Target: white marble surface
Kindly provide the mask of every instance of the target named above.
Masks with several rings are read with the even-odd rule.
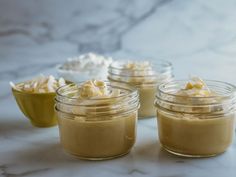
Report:
[[[169,154],[161,149],[157,140],[156,119],[138,121],[138,139],[131,153],[124,157],[109,161],[99,162],[80,161],[64,153],[59,143],[58,127],[42,129],[32,127],[18,108],[10,91],[8,83],[11,80],[16,82],[30,78],[40,73],[55,74],[54,66],[69,57],[91,51],[110,55],[117,58],[148,58],[153,59],[162,58],[170,60],[174,65],[176,78],[186,78],[188,74],[194,74],[206,78],[226,81],[235,84],[236,60],[236,0],[193,0],[189,1],[179,0],[122,0],[95,0],[73,0],[69,1],[57,0],[0,0],[0,118],[0,177],[49,176],[59,177],[64,176],[96,177],[115,176],[184,177],[205,177],[236,177],[236,141],[227,152],[217,157],[204,159],[184,159]]]

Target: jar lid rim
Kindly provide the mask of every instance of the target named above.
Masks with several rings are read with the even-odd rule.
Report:
[[[173,67],[172,63],[166,60],[161,59],[157,59],[153,61],[147,60],[129,60],[132,62],[139,62],[146,61],[150,62],[150,64],[158,66],[163,66],[164,64],[166,68],[168,68],[172,69]],[[124,68],[120,67],[116,67],[113,65],[118,63],[120,64],[124,63],[127,63],[127,60],[114,60],[109,66],[108,68],[114,69],[118,69],[127,70]],[[135,69],[135,71],[145,71],[142,69]]]
[[[123,85],[127,88],[125,88],[121,86],[120,85],[119,89],[127,90],[131,91],[129,92],[128,93],[117,96],[106,98],[90,98],[88,99],[92,101],[96,101],[100,100],[102,101],[104,100],[108,100],[112,98],[114,99],[115,98],[121,98],[129,96],[136,95],[138,94],[138,92],[136,88],[128,85]],[[76,86],[78,86],[86,81],[83,81],[81,82],[68,84],[64,86],[60,87],[56,90],[56,94],[61,97],[72,100],[76,100],[79,98],[71,98],[67,96],[69,95],[64,95],[60,93],[60,90],[66,87],[70,87],[78,85]],[[117,83],[118,84],[117,82],[112,82],[112,83],[108,81],[104,81],[107,83],[113,84]]]
[[[236,91],[236,86],[230,83],[224,82],[225,81],[209,80],[203,80],[207,83],[221,84],[222,86],[226,86],[229,90],[230,88],[229,92],[223,95],[207,96],[208,97],[201,96],[195,97],[197,96],[191,96],[177,95],[176,93],[172,93],[165,91],[166,88],[174,84],[181,83],[187,83],[188,81],[188,79],[181,79],[179,80],[175,80],[167,82],[161,84],[157,87],[157,91],[161,93],[159,94],[164,94],[168,96],[179,97],[179,98],[200,99],[204,99],[221,98],[229,98],[233,96],[233,95]]]

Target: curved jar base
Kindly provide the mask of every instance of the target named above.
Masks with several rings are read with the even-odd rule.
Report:
[[[207,154],[187,154],[174,151],[163,145],[161,145],[164,150],[168,152],[177,156],[189,158],[202,158],[213,157],[221,154],[225,152],[225,151],[219,153]]]
[[[102,157],[91,157],[81,156],[77,154],[72,153],[66,150],[65,151],[77,159],[83,160],[94,161],[98,161],[109,160],[121,157],[126,155],[132,150],[129,150],[124,153],[112,156]]]

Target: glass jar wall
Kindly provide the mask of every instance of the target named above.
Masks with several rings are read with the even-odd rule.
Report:
[[[160,142],[165,149],[170,152],[181,156],[200,157],[213,156],[224,152],[232,143],[234,134],[235,116],[235,87],[232,85],[227,83],[215,81],[205,81],[208,87],[215,96],[203,97],[194,97],[179,95],[175,94],[185,85],[186,81],[174,81],[169,83],[163,84],[158,87],[155,104],[157,109],[157,114],[159,137]]]
[[[107,82],[107,86],[111,89],[115,88],[120,90],[121,94],[120,96],[105,98],[93,98],[84,100],[81,103],[77,97],[81,83],[77,85],[75,84],[71,84],[57,89],[56,104],[55,108],[58,114],[60,138],[62,145],[66,151],[82,159],[95,160],[101,160],[114,158],[128,153],[134,145],[136,137],[136,133],[137,111],[139,107],[139,102],[137,90],[121,84],[111,83]]]
[[[138,89],[140,100],[140,107],[137,115],[141,118],[150,117],[154,117],[156,113],[154,105],[155,95],[157,86],[162,83],[166,82],[171,81],[173,77],[172,70],[172,64],[163,60],[159,60],[151,63],[149,62],[128,61],[116,61],[112,63],[109,67],[108,72],[108,80],[127,84],[135,87]]]

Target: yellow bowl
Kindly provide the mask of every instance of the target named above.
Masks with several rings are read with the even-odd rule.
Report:
[[[56,94],[57,93],[30,93],[22,91],[17,90],[13,88],[12,87],[12,92],[18,105],[25,116],[30,119],[31,122],[34,126],[39,127],[50,127],[56,125],[57,125],[57,116],[54,110],[54,101]]]

